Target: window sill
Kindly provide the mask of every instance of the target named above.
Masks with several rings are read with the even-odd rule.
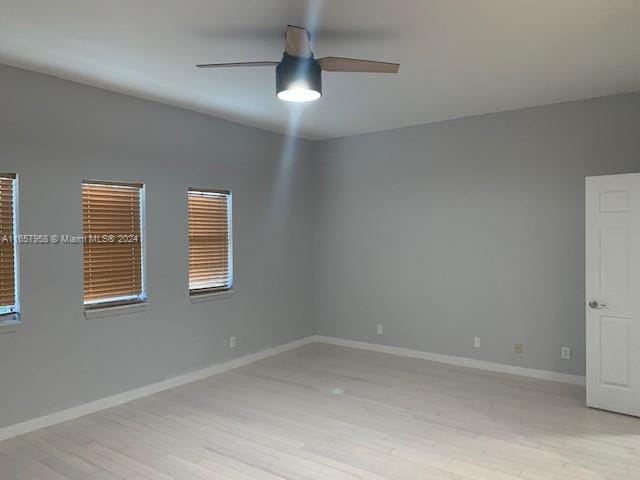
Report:
[[[22,324],[19,314],[11,314],[7,315],[0,316],[0,334],[16,332],[18,330],[19,330]]]
[[[202,293],[190,293],[189,298],[191,303],[198,303],[210,301],[227,298],[231,297],[236,291],[232,289],[224,290],[225,291]]]
[[[148,302],[142,302],[138,303],[134,303],[125,305],[109,306],[87,309],[85,308],[84,314],[86,319],[91,319],[124,315],[141,312],[145,310],[148,306]]]

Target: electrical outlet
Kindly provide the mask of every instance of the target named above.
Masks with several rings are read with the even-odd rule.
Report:
[[[514,352],[518,354],[522,354],[523,352],[523,344],[515,344],[514,348]]]
[[[383,325],[381,324],[377,324],[377,333],[378,335],[382,335],[383,333]]]
[[[229,347],[232,348],[236,348],[237,344],[237,341],[236,336],[233,336],[229,338]]]
[[[481,346],[481,341],[480,337],[475,337],[474,340],[474,347],[476,348],[480,348]]]
[[[561,358],[564,360],[569,360],[571,357],[571,351],[570,347],[563,346],[562,348],[561,346]]]

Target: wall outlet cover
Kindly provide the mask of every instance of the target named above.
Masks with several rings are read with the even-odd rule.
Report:
[[[476,348],[480,348],[481,346],[481,341],[480,337],[475,337],[474,340],[474,347]]]
[[[235,348],[237,345],[237,340],[235,336],[233,336],[229,338],[229,347],[231,348]]]
[[[383,325],[381,324],[377,324],[377,333],[378,335],[382,335],[383,333]]]
[[[561,346],[561,358],[564,360],[569,360],[571,357],[571,351],[570,347],[563,346],[562,348]]]

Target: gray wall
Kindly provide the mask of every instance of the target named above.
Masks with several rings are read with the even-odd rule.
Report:
[[[297,157],[280,159],[285,139],[278,135],[210,118],[202,115],[13,68],[0,66],[0,170],[19,173],[21,233],[81,233],[81,182],[83,178],[142,182],[146,183],[147,215],[149,307],[142,313],[88,320],[83,317],[81,246],[22,246],[20,263],[23,327],[17,332],[0,336],[0,427],[138,387],[312,334],[310,291],[310,144],[299,141]],[[191,304],[187,294],[187,236],[186,192],[189,186],[231,189],[234,195],[234,241],[236,293],[228,298]],[[237,335],[238,348],[230,351],[227,337]]]
[[[508,112],[321,142],[314,151],[315,243],[314,284],[316,329],[319,334],[581,375],[585,366],[584,291],[584,176],[640,171],[640,93]],[[569,361],[560,360],[560,346],[570,346],[574,357]],[[514,343],[524,343],[524,354],[513,354]],[[482,349],[472,348],[474,336],[482,337]],[[378,322],[384,324],[384,336],[375,335]]]

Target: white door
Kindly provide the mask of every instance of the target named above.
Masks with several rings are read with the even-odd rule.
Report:
[[[593,177],[586,178],[586,282],[587,404],[593,407],[640,416],[640,174],[627,174]]]

